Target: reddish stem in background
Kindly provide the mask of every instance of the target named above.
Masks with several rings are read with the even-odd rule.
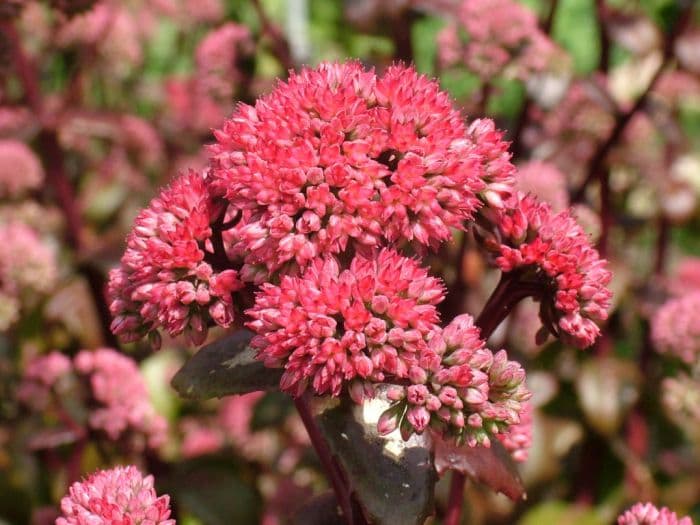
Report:
[[[53,191],[57,203],[63,214],[66,225],[66,241],[79,260],[82,249],[82,220],[73,187],[65,170],[65,162],[64,153],[59,143],[56,130],[46,124],[38,72],[22,48],[19,36],[14,26],[8,22],[2,22],[0,26],[0,32],[4,33],[11,52],[12,62],[23,88],[25,97],[37,120],[42,127],[37,139],[48,184]],[[78,261],[77,270],[87,281],[95,307],[101,322],[101,331],[105,343],[117,347],[117,341],[110,329],[111,319],[106,297],[104,277],[101,272],[88,263]]]
[[[651,92],[661,77],[663,72],[673,56],[675,40],[690,22],[692,9],[694,2],[689,0],[680,2],[685,5],[672,28],[666,36],[664,48],[663,59],[648,85],[629,110],[617,115],[612,131],[606,140],[600,144],[594,154],[588,167],[586,178],[579,188],[572,194],[572,203],[581,202],[584,197],[586,189],[591,182],[600,176],[606,157],[621,137],[624,131],[631,120],[644,106]]]

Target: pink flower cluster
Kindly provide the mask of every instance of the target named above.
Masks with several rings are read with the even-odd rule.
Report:
[[[486,347],[471,316],[464,314],[457,317],[444,329],[437,328],[430,335],[428,343],[408,372],[409,386],[391,385],[387,392],[387,398],[395,403],[380,416],[377,431],[384,434],[399,428],[405,437],[414,432],[420,433],[428,428],[459,443],[465,442],[472,447],[477,445],[490,446],[491,439],[519,424],[527,424],[519,417],[524,408],[523,403],[531,396],[525,385],[525,371],[517,362],[509,361],[504,349],[494,354]],[[513,440],[513,451],[518,447]]]
[[[536,72],[544,70],[556,54],[557,49],[553,42],[539,29],[536,14],[514,0],[463,0],[458,8],[457,22],[449,25],[438,35],[438,50],[441,63],[447,67],[461,62],[471,71],[485,80],[504,74],[523,79]],[[462,33],[466,33],[466,40]]]
[[[159,342],[157,329],[162,328],[173,337],[185,332],[195,344],[201,344],[206,337],[210,320],[221,326],[230,326],[234,317],[232,294],[242,286],[234,269],[215,271],[206,254],[213,254],[211,223],[224,209],[217,209],[207,191],[204,175],[192,171],[178,178],[143,210],[136,219],[134,228],[127,240],[127,248],[122,258],[120,267],[111,271],[109,281],[110,309],[114,317],[111,329],[126,340],[135,340],[146,334],[151,335],[154,341]]]
[[[39,160],[32,150],[22,142],[14,140],[0,140],[0,198],[14,198],[23,196],[26,192],[37,189],[42,185],[44,177],[43,169]]]
[[[444,288],[439,280],[430,276],[413,260],[400,256],[395,251],[384,249],[375,258],[356,256],[347,270],[341,270],[338,261],[332,257],[314,260],[301,277],[283,276],[280,285],[263,284],[256,298],[255,306],[246,312],[253,320],[246,325],[259,334],[252,342],[266,366],[286,368],[280,384],[282,389],[299,397],[309,386],[317,394],[338,395],[345,384],[355,379],[382,382],[387,375],[399,378],[408,378],[410,367],[417,365],[422,351],[427,348],[426,338],[436,329],[439,318],[435,305],[444,297]]]
[[[659,509],[650,503],[637,503],[619,517],[617,521],[618,525],[692,525],[692,520],[688,517],[680,518],[673,512],[666,507]]]
[[[492,188],[488,183],[481,143],[474,143],[447,94],[441,91],[437,83],[417,74],[411,67],[391,66],[381,78],[363,69],[358,62],[340,64],[324,63],[315,70],[305,69],[256,102],[255,108],[242,104],[230,120],[215,133],[218,143],[212,146],[212,189],[245,213],[237,229],[233,250],[245,258],[244,274],[277,270],[291,262],[303,267],[315,257],[344,251],[349,244],[360,250],[390,242],[397,246],[407,241],[434,247],[451,237],[450,227],[463,229],[490,190],[509,195],[512,177]],[[490,136],[501,154],[507,147],[492,129]]]
[[[88,384],[88,390],[82,400],[89,414],[87,424],[91,429],[103,431],[109,439],[115,441],[127,436],[137,449],[147,445],[152,448],[158,448],[166,438],[167,424],[164,418],[157,413],[150,402],[145,384],[136,364],[132,359],[114,350],[104,348],[92,351],[85,350],[78,353],[73,361],[59,352],[53,352],[36,358],[26,367],[17,397],[34,410],[45,410],[51,402],[62,402],[62,396],[54,396],[57,383],[62,377],[70,375],[73,379],[84,379]]]
[[[63,515],[56,520],[56,525],[175,525],[175,520],[170,518],[169,495],[157,496],[154,487],[154,480],[152,476],[143,476],[135,466],[122,467],[118,466],[110,470],[97,471],[82,482],[76,482],[70,487],[69,492],[61,501],[61,511]]]
[[[540,316],[546,328],[569,344],[582,348],[590,346],[601,332],[596,322],[606,321],[612,295],[607,286],[611,280],[611,273],[606,268],[607,261],[601,258],[585,233],[568,211],[553,214],[549,205],[538,202],[534,196],[519,194],[512,197],[504,209],[497,212],[493,221],[497,231],[496,235],[488,237],[485,242],[487,248],[495,252],[497,266],[505,273],[517,272],[520,286],[531,286],[533,295],[541,301]]]
[[[113,331],[128,341],[149,334],[157,344],[159,328],[174,336],[185,331],[196,344],[204,341],[210,321],[224,327],[230,326],[234,316],[232,295],[247,282],[261,283],[272,277],[301,274],[313,260],[349,250],[365,256],[387,244],[420,249],[451,239],[451,228],[465,229],[477,210],[485,206],[498,209],[512,192],[514,169],[503,138],[489,119],[477,120],[468,128],[437,83],[417,74],[413,69],[394,65],[381,78],[354,61],[345,64],[329,63],[293,75],[253,106],[242,105],[216,134],[217,143],[210,147],[211,169],[201,175],[190,173],[173,182],[137,219],[120,268],[111,272],[109,289],[112,300]],[[219,238],[213,239],[212,225],[224,215],[226,227],[217,224]]]
[[[700,310],[700,291],[692,291],[682,296],[669,300],[656,311],[651,321],[651,337],[657,351],[674,355],[690,365],[697,363],[700,350],[700,318],[698,314]]]
[[[56,258],[54,253],[34,229],[18,221],[13,221],[6,223],[0,223],[0,331],[6,330],[17,318],[23,304],[30,303],[49,291],[55,285],[58,275]]]

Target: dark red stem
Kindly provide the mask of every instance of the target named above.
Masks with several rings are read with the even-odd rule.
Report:
[[[295,405],[321,463],[330,482],[342,511],[348,525],[368,525],[361,513],[353,504],[352,496],[344,478],[341,468],[334,459],[328,446],[321,434],[305,397],[294,398]]]
[[[661,77],[668,63],[672,59],[675,41],[678,36],[690,21],[693,1],[684,0],[685,6],[673,27],[667,35],[664,47],[664,58],[644,91],[637,99],[630,109],[625,112],[618,113],[612,131],[606,140],[600,144],[594,154],[588,167],[586,178],[572,196],[572,202],[582,202],[586,189],[591,182],[601,176],[604,162],[609,153],[619,140],[630,121],[644,106],[650,94]],[[602,35],[606,34],[602,30]]]

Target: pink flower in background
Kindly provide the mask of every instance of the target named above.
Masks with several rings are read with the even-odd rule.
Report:
[[[315,260],[301,277],[283,276],[280,285],[263,284],[254,307],[246,312],[254,320],[246,324],[259,334],[251,344],[258,349],[258,356],[267,366],[286,368],[280,384],[282,389],[298,397],[308,388],[319,394],[339,395],[343,387],[353,379],[381,381],[388,375],[403,378],[408,377],[410,365],[417,364],[421,350],[427,347],[426,337],[437,327],[438,315],[435,305],[443,299],[444,291],[441,281],[432,277],[414,260],[402,257],[392,250],[383,250],[375,257],[355,257],[347,270],[342,270],[337,260],[331,257]]]
[[[689,517],[680,518],[673,512],[666,507],[659,509],[650,503],[637,503],[619,517],[617,521],[618,525],[692,525],[692,521]]]
[[[237,65],[242,50],[241,47],[249,49],[252,45],[251,36],[247,27],[229,22],[208,34],[199,42],[195,56],[198,80],[203,83],[203,87],[212,95],[229,99],[229,103],[239,76]]]
[[[104,470],[96,472],[83,481],[74,483],[70,488],[68,493],[61,501],[61,511],[63,516],[56,520],[56,525],[108,525],[126,524],[141,525],[175,525],[176,521],[170,518],[169,495],[157,496],[154,487],[153,476],[143,476],[135,466],[119,467],[110,470]]]
[[[56,257],[54,251],[48,246],[34,229],[18,221],[13,220],[7,223],[0,223],[0,331],[6,330],[16,321],[23,306],[34,306],[39,297],[50,291],[56,284],[58,273]]]
[[[42,165],[33,151],[22,142],[14,140],[0,140],[0,198],[13,198],[22,197],[29,191],[38,189],[43,183],[44,175]]]
[[[671,299],[659,308],[652,318],[651,323],[651,337],[655,347],[660,353],[672,354],[690,365],[697,363],[700,350],[700,290],[694,290],[680,297]]]
[[[144,437],[148,446],[157,449],[166,439],[167,423],[164,418],[157,413],[151,404],[144,380],[135,362],[130,358],[112,349],[103,348],[92,351],[84,350],[78,353],[74,359],[75,369],[78,374],[86,376],[89,382],[93,402],[90,410],[89,423],[92,428],[104,431],[111,440],[116,440],[127,433]]]
[[[470,315],[464,314],[457,317],[443,329],[437,328],[430,334],[428,348],[420,348],[418,358],[411,365],[408,376],[412,384],[408,386],[391,385],[387,393],[388,400],[396,402],[380,417],[377,430],[383,434],[400,427],[404,437],[413,432],[421,433],[427,428],[472,447],[478,444],[489,446],[491,437],[508,431],[513,452],[530,445],[524,437],[526,422],[520,415],[530,394],[525,385],[525,371],[516,361],[509,361],[504,350],[494,353],[486,347]],[[513,428],[518,423],[524,427]]]
[[[537,197],[540,201],[548,203],[551,207],[553,212],[557,213],[565,209],[569,206],[569,197],[566,178],[564,174],[554,165],[546,162],[538,161],[530,161],[518,167],[518,171],[516,179],[516,186],[519,191],[525,194],[530,193]]]
[[[44,409],[50,404],[52,389],[61,377],[72,372],[73,367],[70,358],[57,351],[53,351],[48,354],[32,359],[25,368],[20,385],[17,390],[17,398],[30,408],[39,411]]]
[[[671,293],[676,296],[681,296],[696,291],[700,291],[700,257],[695,257],[685,256],[678,263],[673,274],[669,279],[668,288]]]
[[[224,436],[220,429],[214,428],[210,425],[195,418],[183,418],[180,427],[183,435],[180,452],[184,458],[192,458],[204,455],[215,453],[223,447],[224,443]]]
[[[136,219],[134,228],[127,240],[127,247],[119,268],[110,271],[109,290],[111,301],[110,309],[114,317],[111,329],[126,340],[133,340],[150,333],[158,341],[156,330],[160,328],[175,336],[185,332],[195,344],[201,344],[206,337],[209,319],[221,326],[229,326],[234,319],[232,293],[241,287],[237,272],[229,267],[217,272],[207,260],[212,251],[210,222],[216,218],[217,210],[208,194],[203,174],[191,172],[178,178],[143,210]]]
[[[494,237],[487,236],[485,243],[487,248],[493,250],[496,256],[495,263],[505,273],[517,272],[521,286],[530,286],[536,299],[540,301],[540,316],[545,327],[569,344],[582,348],[590,346],[601,331],[596,323],[607,319],[612,294],[607,287],[611,280],[611,272],[606,269],[607,261],[601,258],[583,230],[567,210],[554,215],[548,204],[538,202],[534,196],[520,194],[511,198],[506,207],[495,215],[493,222],[499,234]]]
[[[487,80],[504,73],[525,80],[530,74],[544,70],[557,52],[556,46],[539,28],[536,14],[519,3],[512,0],[463,0],[457,11],[457,23],[450,24],[438,34],[438,52],[441,63],[447,67],[461,62],[472,72]],[[467,41],[462,40],[462,32],[466,33]]]
[[[381,77],[362,69],[361,64],[352,62],[344,64],[322,64],[317,70],[304,69],[268,95],[259,99],[254,107],[242,105],[216,134],[218,143],[212,146],[212,189],[246,212],[235,232],[234,251],[245,257],[246,265],[274,271],[289,263],[305,267],[314,257],[342,252],[349,244],[360,250],[389,243],[400,244],[409,241],[434,247],[451,237],[450,228],[462,228],[481,204],[480,194],[487,189],[480,144],[474,145],[447,94],[439,90],[438,85],[408,68],[394,65]],[[244,268],[243,274],[259,273],[257,269]],[[499,136],[491,135],[506,150]]]
[[[67,21],[59,30],[56,36],[56,43],[62,47],[75,47],[89,45],[97,47],[101,61],[99,65],[100,69],[111,76],[124,77],[143,61],[144,45],[142,30],[144,26],[143,20],[137,20],[136,15],[124,3],[102,0],[86,13],[76,16]]]

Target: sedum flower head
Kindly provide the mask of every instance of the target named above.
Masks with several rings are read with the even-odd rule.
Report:
[[[509,200],[506,207],[496,213],[494,219],[496,234],[486,237],[485,245],[494,252],[496,265],[505,273],[517,272],[521,286],[532,287],[531,294],[541,302],[540,316],[545,326],[568,344],[581,348],[589,347],[600,333],[597,323],[607,319],[612,294],[607,287],[611,280],[611,273],[606,267],[607,261],[601,258],[582,228],[577,223],[568,210],[554,214],[548,204],[538,202],[533,195],[517,194]]]
[[[175,525],[176,521],[170,518],[169,495],[157,496],[154,487],[153,476],[143,476],[135,466],[119,467],[109,470],[98,471],[83,481],[74,483],[70,488],[68,493],[61,501],[61,511],[63,515],[56,520],[56,525]]]
[[[251,342],[258,351],[258,357],[268,366],[285,368],[281,383],[282,389],[298,396],[308,388],[319,394],[339,395],[345,384],[356,378],[380,382],[388,375],[403,378],[408,377],[410,365],[416,363],[422,349],[427,347],[426,337],[434,330],[439,319],[435,305],[443,299],[444,289],[441,281],[432,277],[413,260],[401,256],[396,252],[385,248],[375,257],[356,256],[345,271],[334,257],[319,258],[312,262],[301,277],[283,276],[280,285],[264,284],[257,296],[255,306],[246,312],[253,320],[247,325],[259,335]]]
[[[637,503],[619,517],[617,521],[618,525],[692,525],[692,520],[688,517],[680,518],[673,512],[666,507],[659,509],[650,503]]]
[[[379,418],[378,429],[380,433],[388,433],[399,427],[405,437],[413,433],[420,433],[429,428],[445,437],[455,439],[458,443],[465,442],[470,446],[482,445],[489,446],[491,438],[520,423],[523,403],[531,396],[524,384],[525,372],[517,362],[509,361],[504,350],[494,353],[488,349],[470,315],[466,314],[456,317],[445,329],[436,328],[429,336],[429,346],[422,350],[418,359],[409,370],[410,385],[391,385],[387,397],[395,403]]]
[[[206,338],[209,320],[227,328],[233,321],[232,293],[242,286],[234,269],[215,270],[208,260],[212,251],[210,222],[214,221],[217,210],[208,193],[203,175],[192,171],[178,178],[145,208],[136,219],[134,227],[127,240],[127,247],[119,268],[112,270],[109,280],[110,309],[114,317],[111,329],[126,340],[133,340],[150,333],[158,340],[156,330],[163,329],[173,336],[186,332],[192,341],[199,345]]]
[[[323,64],[316,69],[303,69],[252,106],[242,105],[216,134],[217,144],[212,146],[212,190],[245,212],[233,242],[235,251],[245,258],[246,266],[260,266],[272,272],[289,263],[304,267],[315,257],[342,252],[350,245],[358,249],[406,242],[433,247],[451,238],[450,228],[462,228],[480,206],[488,187],[484,172],[485,160],[478,144],[474,144],[460,116],[438,84],[404,66],[391,66],[382,77],[364,69],[358,62]]]
[[[683,296],[671,299],[664,304],[656,311],[651,320],[651,337],[657,352],[674,355],[690,365],[698,362],[698,354],[700,350],[700,291],[692,291]]]

